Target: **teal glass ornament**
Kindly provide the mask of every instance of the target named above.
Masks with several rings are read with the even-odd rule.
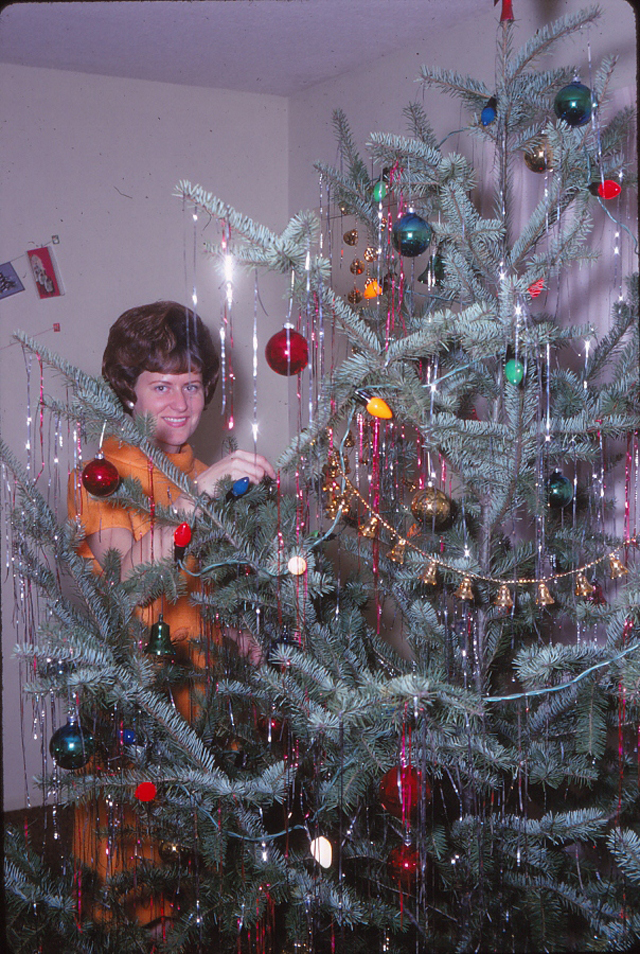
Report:
[[[554,509],[562,509],[571,503],[573,499],[573,489],[572,482],[559,471],[555,470],[551,475],[549,479],[547,492],[549,506]]]
[[[83,729],[75,719],[71,718],[65,725],[56,730],[51,738],[49,747],[50,753],[56,765],[64,769],[73,770],[81,768],[89,761],[95,750],[95,745],[93,737],[87,730]]]
[[[554,110],[557,117],[563,120],[571,127],[580,127],[590,121],[592,105],[590,89],[575,79],[574,81],[561,89],[556,96],[554,103]]]
[[[384,200],[387,194],[387,186],[384,181],[380,180],[376,182],[373,188],[373,197],[374,201],[379,202]]]
[[[429,224],[414,212],[407,212],[395,222],[392,231],[392,242],[397,251],[405,257],[417,257],[427,249],[432,237],[432,230]]]
[[[508,382],[515,385],[519,385],[524,379],[524,365],[519,360],[511,359],[505,363],[505,376]]]

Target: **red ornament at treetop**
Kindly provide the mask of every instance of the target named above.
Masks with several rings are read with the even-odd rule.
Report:
[[[82,484],[89,494],[95,497],[101,498],[109,496],[116,490],[120,482],[120,476],[115,465],[100,454],[84,467],[82,474]]]
[[[380,782],[379,790],[381,803],[385,810],[399,819],[405,820],[416,814],[420,798],[421,786],[421,774],[412,766],[396,766],[385,773]],[[431,799],[431,790],[429,784],[425,780],[424,787],[424,795],[427,802]]]
[[[278,374],[285,376],[296,374],[303,370],[308,365],[308,347],[306,339],[287,322],[282,330],[273,335],[269,340],[265,349],[266,360],[270,368]]]
[[[419,853],[417,848],[411,844],[403,844],[393,849],[389,855],[387,862],[388,871],[393,878],[397,880],[406,888],[410,888],[414,884],[420,865]]]
[[[512,5],[512,0],[502,0],[502,7],[501,11],[500,22],[505,22],[514,20]],[[495,7],[500,0],[494,0],[494,5]]]

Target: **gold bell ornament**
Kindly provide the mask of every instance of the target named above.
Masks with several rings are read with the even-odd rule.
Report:
[[[402,565],[405,559],[406,541],[405,539],[400,538],[393,548],[388,552],[388,558],[394,562]]]
[[[379,518],[374,515],[372,515],[368,523],[361,528],[359,532],[362,537],[370,539],[375,538],[378,532],[379,524]]]
[[[609,557],[610,565],[610,579],[617,579],[627,574],[628,570],[620,560],[620,559],[612,555]]]
[[[469,576],[465,576],[456,590],[454,596],[464,601],[473,601],[474,597],[471,578]]]
[[[587,579],[584,573],[578,573],[575,586],[575,595],[579,597],[588,598],[593,594],[595,588]]]
[[[421,579],[421,582],[427,585],[437,585],[437,563],[432,560],[429,563]]]
[[[537,585],[536,605],[541,606],[546,606],[553,605],[555,602],[545,582],[541,581]]]
[[[499,585],[498,592],[494,604],[498,608],[507,610],[513,607],[514,603],[509,586],[505,583]]]

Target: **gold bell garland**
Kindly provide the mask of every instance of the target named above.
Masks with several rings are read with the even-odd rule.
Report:
[[[407,547],[427,560],[427,568],[421,579],[428,585],[436,585],[438,567],[463,578],[455,594],[465,593],[458,598],[469,600],[474,599],[472,586],[474,581],[496,586],[499,590],[495,605],[501,608],[511,608],[505,595],[505,581],[453,566],[425,551],[400,535],[369,503],[347,477],[347,468],[342,467],[335,455],[335,466],[344,483],[347,499],[356,498],[370,514],[369,522],[359,533],[366,538],[374,538],[382,527],[398,542],[387,556],[396,562],[404,562]],[[548,584],[572,577],[576,577],[576,595],[589,597],[595,589],[587,580],[586,573],[608,560],[610,567],[610,579],[617,579],[627,574],[628,570],[617,555],[624,549],[638,545],[638,540],[634,535],[617,548],[579,567],[540,578],[534,577],[518,577],[510,580],[511,586],[534,586],[536,591],[535,603],[542,607],[553,605],[555,601],[550,592]],[[397,558],[401,551],[402,559]],[[513,599],[509,590],[509,599]]]

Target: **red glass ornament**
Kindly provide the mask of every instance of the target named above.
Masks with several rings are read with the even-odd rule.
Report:
[[[101,498],[106,497],[114,493],[120,482],[120,476],[115,465],[103,457],[99,455],[85,466],[82,473],[82,483],[87,492],[93,496]]]
[[[607,603],[602,586],[597,582],[593,582],[593,590],[591,594],[588,598],[588,602],[590,602],[595,605],[606,605]]]
[[[184,522],[177,527],[174,533],[174,542],[177,547],[186,548],[190,542],[192,537],[192,533],[190,525],[188,523]]]
[[[528,287],[528,291],[529,295],[533,298],[538,297],[542,292],[544,288],[544,279],[541,278]]]
[[[415,881],[420,865],[419,853],[417,848],[411,844],[403,844],[393,849],[389,855],[387,862],[388,870],[391,876],[400,882],[405,888],[410,888]]]
[[[421,782],[421,774],[412,766],[396,766],[385,773],[380,782],[379,790],[381,803],[385,810],[399,819],[405,819],[416,814],[420,798]],[[424,795],[427,803],[431,796],[431,790],[429,785],[425,780],[424,789]]]
[[[289,324],[285,324],[282,330],[273,335],[269,340],[265,349],[266,360],[270,368],[280,375],[287,376],[299,373],[308,365],[308,347],[306,339]]]
[[[144,781],[139,784],[134,792],[136,799],[142,802],[150,802],[156,797],[157,789],[154,783],[149,781]]]

